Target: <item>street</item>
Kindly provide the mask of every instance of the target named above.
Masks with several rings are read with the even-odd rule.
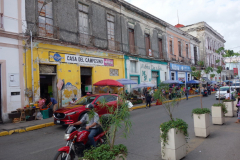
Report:
[[[226,159],[231,160],[239,159],[240,155],[239,148],[240,129],[238,124],[233,123],[236,119],[236,117],[232,118],[226,118],[226,124],[222,125],[211,125],[211,132],[209,138],[198,138],[194,136],[193,121],[191,114],[192,109],[200,107],[200,97],[196,97],[188,100],[182,100],[174,112],[174,118],[180,118],[187,122],[189,126],[188,130],[189,132],[189,144],[188,153],[184,160],[215,160],[213,159],[224,160]],[[149,109],[140,109],[131,111],[132,129],[128,139],[121,138],[121,131],[118,132],[117,143],[121,143],[127,146],[129,152],[127,159],[132,160],[157,160],[161,159],[161,150],[159,136],[159,127],[161,123],[170,120],[165,110],[162,106],[155,106]],[[65,145],[66,142],[63,139],[65,128],[61,126],[54,126],[19,134],[12,134],[14,135],[0,137],[0,160],[11,160],[15,159],[20,160],[49,160],[53,158],[59,148]],[[217,102],[213,94],[211,96],[203,98],[203,107],[210,108],[212,104]]]

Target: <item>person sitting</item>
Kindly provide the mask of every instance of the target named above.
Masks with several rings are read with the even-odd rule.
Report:
[[[89,136],[88,134],[88,139],[90,143],[91,146],[96,147],[96,144],[94,138],[98,133],[99,131],[99,115],[95,112],[94,111],[94,106],[91,104],[89,104],[86,108],[90,109],[90,112],[85,113],[84,115],[81,119],[81,120],[72,124],[70,124],[70,126],[75,125],[80,125],[84,122],[87,122],[86,126],[86,130],[90,132]],[[92,114],[94,115],[91,115]],[[91,117],[93,118],[90,118]]]

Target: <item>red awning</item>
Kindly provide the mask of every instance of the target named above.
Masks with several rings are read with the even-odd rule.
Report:
[[[98,82],[97,82],[94,84],[92,85],[97,86],[110,86],[123,87],[123,85],[119,82],[115,80],[109,79],[105,79],[107,80],[102,80]]]

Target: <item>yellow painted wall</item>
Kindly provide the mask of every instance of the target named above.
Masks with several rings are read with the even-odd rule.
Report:
[[[64,79],[66,85],[69,81],[72,85],[72,87],[66,87],[62,92],[62,99],[63,105],[69,102],[74,96],[77,92],[77,98],[81,97],[80,91],[81,93],[81,81],[80,64],[74,64],[51,61],[49,56],[51,52],[56,52],[66,54],[72,54],[93,57],[105,58],[114,60],[114,66],[87,66],[92,68],[92,84],[104,79],[112,79],[116,80],[117,79],[124,78],[125,73],[124,70],[124,59],[123,55],[110,54],[105,52],[89,51],[85,49],[81,51],[80,49],[65,46],[61,46],[39,43],[34,43],[33,53],[34,71],[34,90],[35,100],[38,100],[40,93],[40,79],[39,64],[49,64],[57,66],[57,78]],[[24,70],[25,84],[30,91],[32,89],[31,66],[31,51],[29,47],[24,55]],[[110,76],[109,69],[119,69],[119,76]],[[27,98],[26,96],[25,101],[26,106],[30,102],[32,102],[32,98]]]

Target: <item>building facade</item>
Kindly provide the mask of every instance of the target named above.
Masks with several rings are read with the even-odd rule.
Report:
[[[24,33],[26,25],[25,16],[25,0],[19,0],[17,1],[13,0],[0,0],[0,123],[8,121],[8,113],[19,108],[21,108],[24,104],[24,89],[23,66],[23,49],[24,47],[22,42],[24,38],[22,33]]]
[[[191,72],[191,67],[192,65],[196,65],[199,58],[199,47],[200,41],[195,37],[177,28],[180,24],[173,26],[169,24],[167,28],[167,49],[169,62],[169,79],[174,80],[178,80],[184,82],[186,82],[192,79]]]
[[[211,80],[218,81],[222,80],[222,81],[226,80],[226,77],[225,64],[222,56],[223,52],[220,54],[216,53],[216,52],[219,48],[224,47],[224,43],[225,43],[224,37],[210,26],[205,22],[201,22],[194,24],[180,27],[180,29],[196,37],[201,41],[200,46],[200,60],[202,60],[205,62],[206,66],[210,66],[214,68],[214,69],[213,73],[211,73],[207,75],[203,73],[204,74],[203,76],[209,78],[207,79],[211,79],[210,74],[215,74],[215,77]],[[221,75],[222,77],[215,71],[218,69],[216,69],[219,65],[223,67],[223,71]],[[217,60],[221,61],[218,63],[216,63],[216,59]]]

